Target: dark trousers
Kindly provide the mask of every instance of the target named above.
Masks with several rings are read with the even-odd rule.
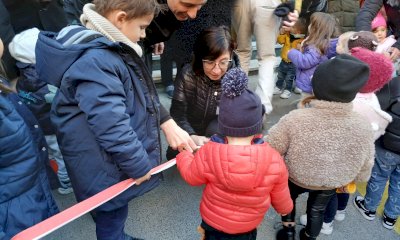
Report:
[[[96,232],[97,240],[125,240],[128,236],[124,233],[125,222],[127,218],[128,214],[128,204],[122,207],[112,211],[96,211]]]
[[[257,236],[257,229],[255,229],[251,231],[246,233],[232,234],[225,233],[214,228],[208,225],[206,222],[202,221],[201,226],[205,231],[205,240],[256,240]]]
[[[276,85],[279,89],[283,90],[284,89],[290,91],[292,91],[294,81],[296,77],[296,68],[294,64],[290,62],[289,63],[282,60],[278,67],[278,73]]]
[[[344,210],[347,206],[350,194],[346,193],[338,193],[334,195],[329,202],[325,212],[324,218],[324,222],[327,223],[329,223],[333,221],[337,210]]]
[[[336,189],[328,190],[314,190],[306,189],[295,184],[289,181],[289,186],[291,197],[294,203],[294,207],[291,213],[287,215],[282,217],[283,222],[295,222],[296,204],[296,200],[299,195],[306,192],[309,192],[309,196],[307,202],[307,224],[305,230],[307,235],[310,236],[309,239],[316,239],[322,227],[325,210],[328,203],[332,197],[336,193]]]

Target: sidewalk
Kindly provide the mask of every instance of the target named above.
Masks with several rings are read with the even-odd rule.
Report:
[[[134,236],[150,240],[196,240],[200,238],[195,228],[200,224],[199,203],[203,187],[190,187],[181,179],[177,170],[173,167],[165,172],[164,182],[157,188],[143,196],[131,201],[129,209],[129,214],[126,226],[126,232]],[[400,239],[400,236],[393,231],[388,230],[383,227],[378,217],[373,221],[366,221],[354,207],[351,201],[349,202],[346,219],[342,222],[335,222],[332,235],[320,235],[319,239],[324,240],[343,239],[358,240],[391,240]],[[44,238],[48,240],[95,240],[95,226],[90,215],[87,214]],[[258,229],[258,239],[275,239],[275,226],[279,227],[280,218],[271,207],[266,215],[262,224]],[[295,108],[299,95],[294,94],[287,101],[275,96],[273,104],[275,108],[270,117],[269,121],[271,126],[278,121],[280,117]],[[74,195],[61,196],[54,190],[54,195],[61,210],[67,208],[75,203]],[[302,195],[297,201],[297,223],[300,215],[305,213],[306,195]],[[159,86],[160,98],[165,107],[169,110],[170,100]],[[258,76],[252,75],[250,79],[250,85],[253,90]],[[163,149],[166,150],[166,143],[163,137]],[[350,201],[355,197],[351,196]],[[298,231],[302,228],[298,226]]]

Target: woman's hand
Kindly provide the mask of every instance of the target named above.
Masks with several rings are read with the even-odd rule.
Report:
[[[189,150],[187,151],[192,152],[197,149],[197,147],[195,143],[186,131],[179,127],[173,119],[170,119],[161,124],[161,128],[163,131],[165,135],[167,141],[170,147],[175,150],[178,149],[180,152],[184,150]]]
[[[282,28],[286,31],[290,31],[290,29],[294,26],[298,19],[299,18],[299,14],[297,10],[294,10],[294,12],[290,12],[287,16],[289,21],[283,21],[283,24]]]
[[[194,142],[197,146],[202,146],[209,141],[209,138],[208,138],[204,136],[192,135],[190,136]]]

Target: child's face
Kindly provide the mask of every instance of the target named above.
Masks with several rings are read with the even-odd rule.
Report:
[[[139,41],[141,38],[145,38],[146,34],[145,31],[146,27],[150,24],[154,16],[153,14],[152,14],[144,16],[128,20],[127,21],[126,17],[120,20],[117,26],[118,29],[131,41],[135,43]]]
[[[374,34],[377,38],[379,43],[383,42],[385,39],[387,35],[387,28],[383,26],[380,26],[376,28],[373,31]]]

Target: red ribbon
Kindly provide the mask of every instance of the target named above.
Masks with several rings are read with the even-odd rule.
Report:
[[[57,214],[15,235],[11,240],[31,240],[43,238],[45,236],[67,224],[78,218],[120,194],[136,183],[135,179],[127,179],[116,184],[96,194],[89,198],[84,200]],[[151,170],[151,174],[153,175],[165,170],[175,165],[176,163],[176,159],[173,159],[156,167]]]

